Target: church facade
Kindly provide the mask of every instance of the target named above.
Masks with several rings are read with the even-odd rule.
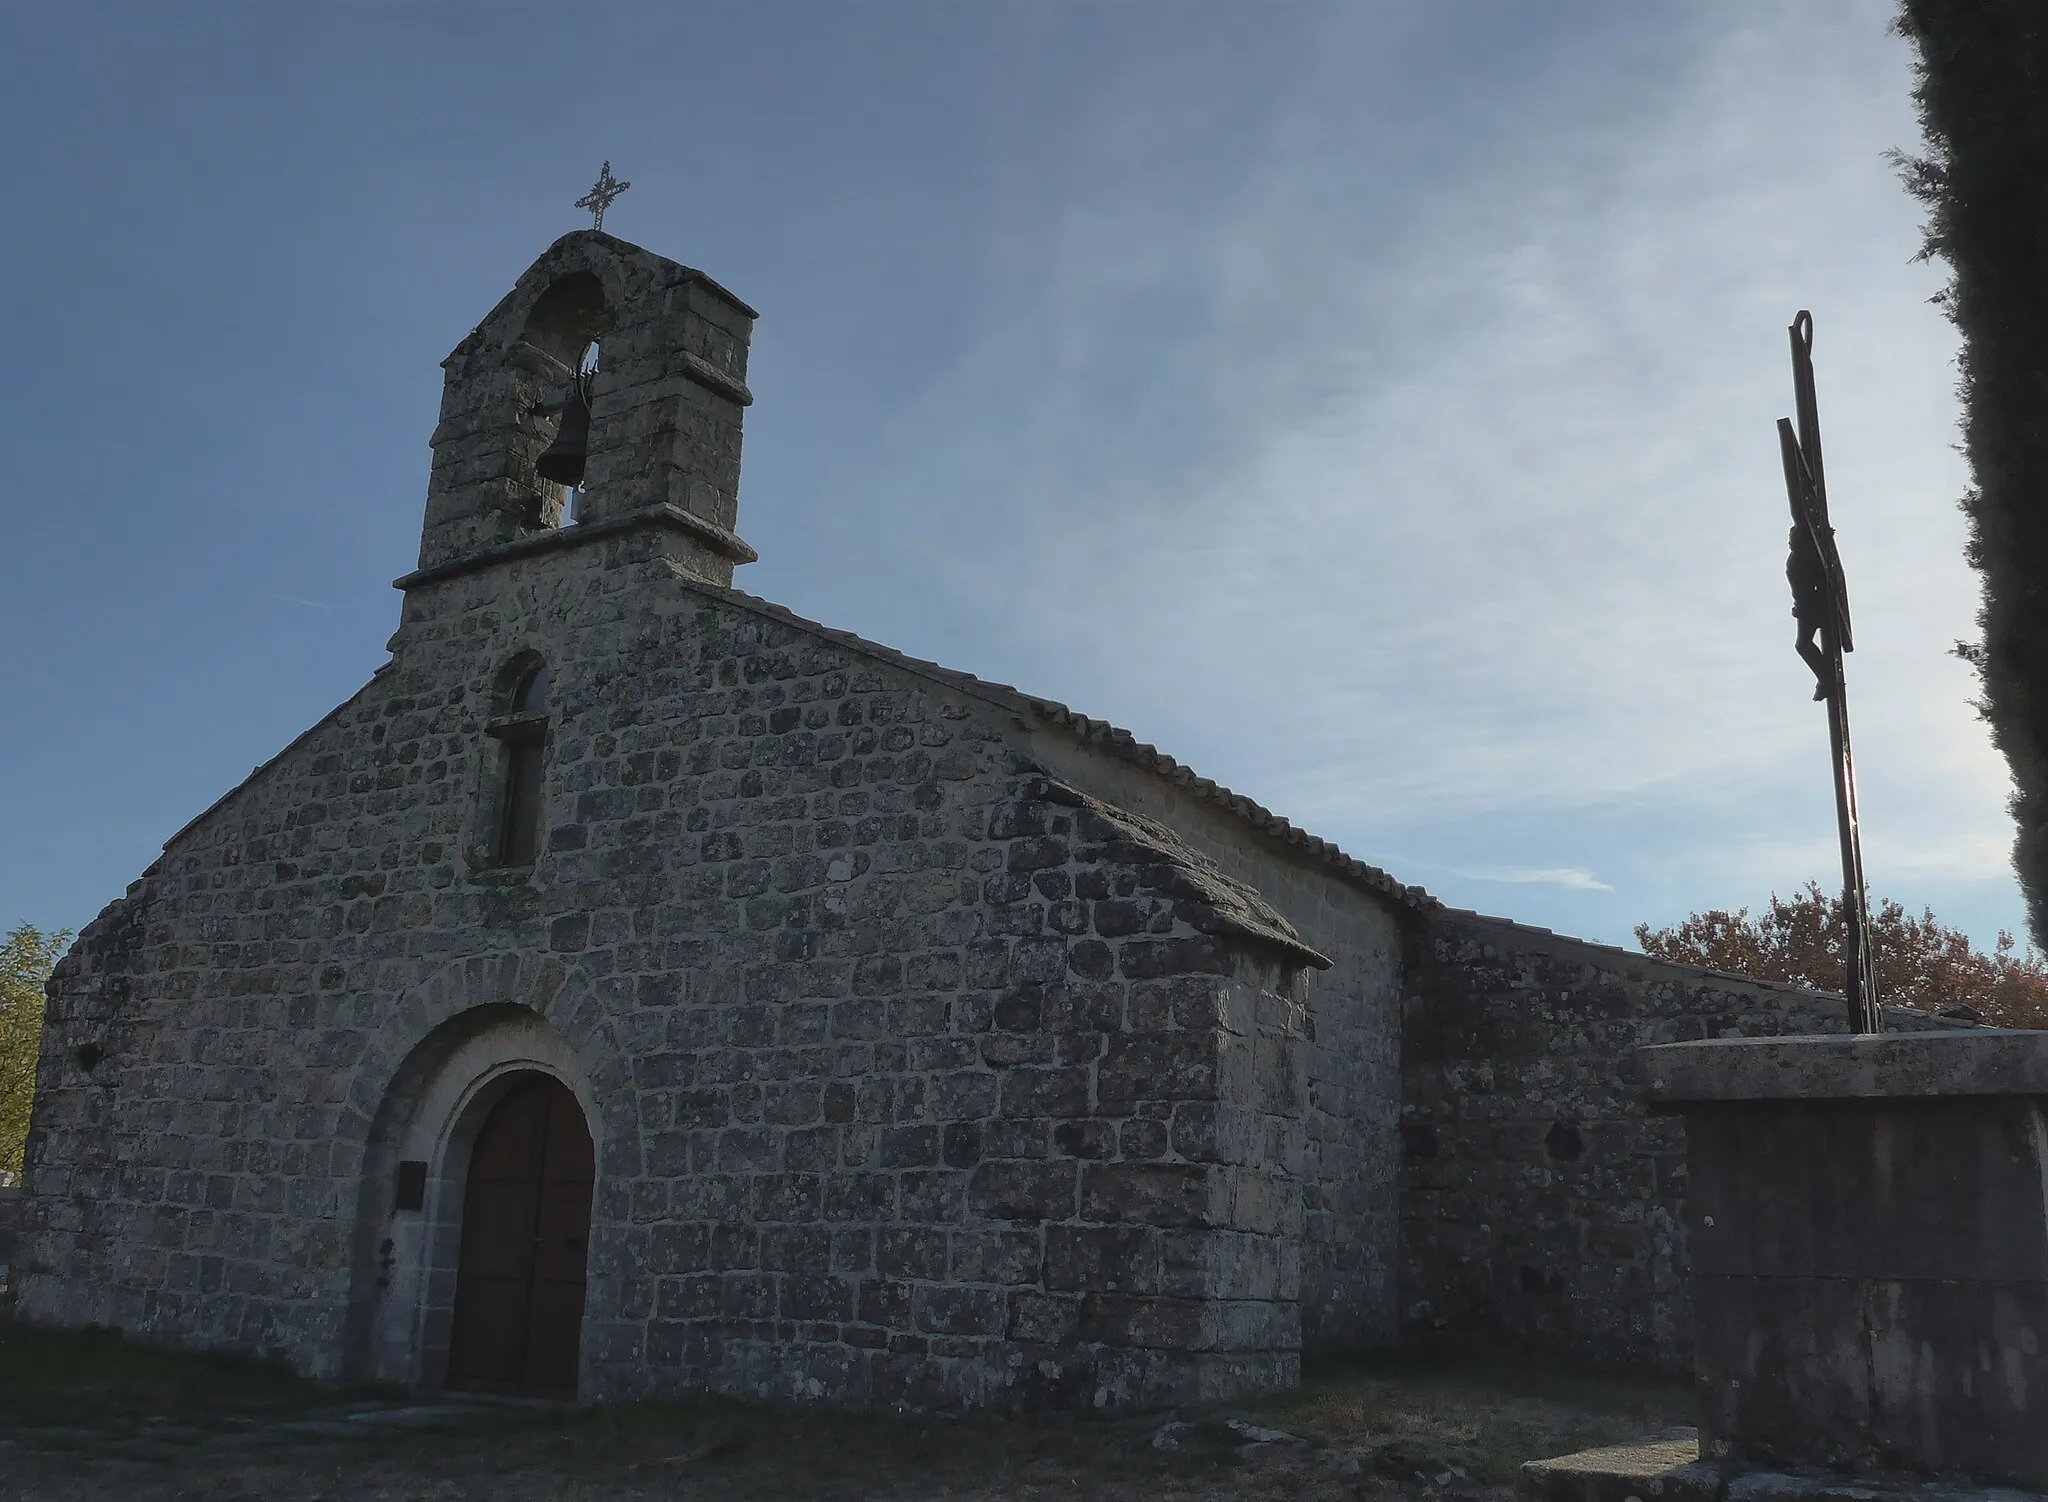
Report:
[[[1454,912],[1099,721],[815,624],[733,589],[741,431],[752,310],[706,276],[593,230],[558,240],[449,358],[421,544],[384,669],[168,843],[161,858],[87,929],[52,980],[16,1257],[22,1319],[279,1356],[310,1374],[596,1401],[714,1392],[865,1406],[1119,1408],[1220,1398],[1297,1381],[1303,1352],[1462,1337],[1638,1367],[1686,1362],[1681,1129],[1633,1106],[1625,1056],[1638,1041],[1840,1027],[1840,1004]],[[551,469],[591,343],[602,344],[573,521]]]

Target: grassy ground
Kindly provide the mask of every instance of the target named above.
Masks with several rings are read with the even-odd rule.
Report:
[[[1638,1437],[1688,1420],[1688,1396],[1674,1383],[1566,1378],[1520,1369],[1405,1362],[1358,1363],[1315,1370],[1299,1392],[1212,1412],[1115,1418],[951,1419],[860,1416],[716,1402],[600,1410],[488,1404],[426,1405],[400,1392],[325,1388],[258,1361],[160,1352],[99,1333],[60,1334],[0,1325],[0,1496],[5,1502],[196,1498],[553,1502],[670,1498],[723,1502],[768,1498],[1025,1499],[1388,1498],[1499,1497],[1522,1459]],[[1229,1419],[1287,1432],[1299,1442],[1247,1443]]]
[[[1259,1411],[1278,1427],[1374,1458],[1381,1474],[1401,1475],[1405,1456],[1428,1475],[1452,1465],[1481,1480],[1508,1482],[1524,1461],[1619,1442],[1693,1423],[1695,1405],[1690,1385],[1671,1379],[1578,1376],[1521,1365],[1394,1356],[1309,1366],[1301,1390],[1259,1404]]]
[[[69,1333],[28,1329],[0,1320],[0,1435],[16,1439],[82,1427],[98,1436],[123,1435],[166,1424],[235,1427],[279,1422],[329,1408],[350,1397],[299,1377],[279,1365],[242,1356],[172,1352],[127,1342],[109,1331]],[[367,1402],[387,1398],[387,1393],[364,1393]]]

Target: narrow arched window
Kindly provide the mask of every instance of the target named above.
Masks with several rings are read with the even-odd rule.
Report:
[[[516,714],[545,713],[549,682],[548,671],[544,661],[535,661],[520,675],[512,697],[511,711]]]
[[[538,856],[541,841],[549,676],[545,662],[535,659],[520,670],[511,695],[510,714],[492,724],[491,731],[501,743],[502,766],[500,801],[492,843],[496,865],[530,865]]]

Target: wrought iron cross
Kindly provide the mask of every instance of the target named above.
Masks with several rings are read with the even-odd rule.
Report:
[[[619,182],[613,177],[609,161],[605,160],[596,183],[588,193],[577,200],[574,206],[593,213],[593,228],[601,231],[606,210],[615,199],[631,187],[631,182]]]
[[[1787,570],[1797,628],[1796,649],[1816,677],[1815,699],[1827,702],[1844,885],[1846,994],[1857,1032],[1874,1033],[1882,1030],[1860,844],[1860,831],[1846,697],[1844,654],[1853,650],[1846,581],[1829,520],[1812,363],[1813,326],[1810,312],[1801,310],[1789,328],[1797,420],[1781,419],[1777,424],[1792,522]]]

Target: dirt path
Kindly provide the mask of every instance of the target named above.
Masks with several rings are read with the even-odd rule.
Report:
[[[1255,1405],[1114,1419],[961,1419],[859,1416],[720,1403],[601,1410],[422,1401],[400,1393],[337,1393],[252,1362],[156,1352],[100,1336],[55,1335],[0,1325],[0,1502],[102,1502],[106,1499],[321,1499],[325,1502],[625,1502],[629,1499],[936,1499],[1187,1502],[1203,1499],[1412,1499],[1416,1502],[1501,1502],[1522,1460],[1665,1430],[1687,1419],[1688,1397],[1675,1383],[1571,1380],[1537,1373],[1378,1364],[1316,1373],[1300,1392]]]

